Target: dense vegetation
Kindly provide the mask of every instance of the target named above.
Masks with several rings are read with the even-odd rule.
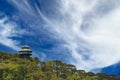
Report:
[[[83,70],[77,70],[75,66],[74,65],[62,63],[62,62],[58,60],[43,62],[39,61],[39,59],[37,57],[28,59],[24,59],[20,58],[19,57],[17,54],[13,54],[0,52],[0,80],[120,80],[120,76],[119,74],[117,75],[110,75],[103,73],[96,73],[96,74],[92,72],[86,72]]]

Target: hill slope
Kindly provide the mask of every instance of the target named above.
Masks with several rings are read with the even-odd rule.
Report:
[[[0,52],[0,80],[120,80],[120,75],[111,75],[103,73],[96,73],[96,74],[92,72],[86,72],[83,70],[77,70],[75,66],[71,64],[62,63],[62,62],[58,60],[43,62],[39,61],[39,59],[37,57],[28,59],[24,59],[19,57],[18,54],[13,54]]]

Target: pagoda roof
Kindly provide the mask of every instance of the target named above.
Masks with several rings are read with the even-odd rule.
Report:
[[[32,52],[32,50],[28,49],[22,49],[18,52]]]
[[[26,48],[29,49],[29,46],[28,45],[24,45],[23,47],[22,45],[22,49]]]
[[[30,46],[24,45],[26,46],[22,46],[22,49],[18,52],[32,52],[32,50],[28,47]]]

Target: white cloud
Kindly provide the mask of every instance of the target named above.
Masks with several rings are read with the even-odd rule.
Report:
[[[17,26],[14,22],[8,21],[10,20],[6,17],[2,18],[0,20],[0,43],[15,50],[18,50],[20,48],[18,46],[19,42],[15,40],[11,39],[11,37],[13,37],[17,36],[19,32],[18,31]]]
[[[92,17],[91,21],[89,21],[90,26],[87,27],[89,27],[88,32],[84,32],[81,28],[83,23],[84,16],[89,13],[90,15],[92,11],[92,13],[95,14],[94,12],[95,7],[99,4],[97,0],[93,0],[91,3],[87,3],[87,1],[81,0],[74,1],[72,0],[63,0],[63,2],[61,12],[64,17],[67,23],[57,22],[54,28],[58,34],[58,35],[62,36],[61,38],[66,41],[66,44],[68,48],[71,52],[71,54],[75,60],[72,63],[76,64],[79,69],[92,70],[92,69],[105,67],[116,63],[120,60],[120,56],[119,52],[120,52],[119,48],[120,44],[119,39],[120,41],[119,32],[120,27],[119,23],[120,19],[119,20],[120,13],[120,9],[117,7],[110,11],[112,12],[106,14],[105,13],[103,17],[99,17],[100,14],[98,14],[98,18],[96,13],[96,15]],[[90,50],[88,51],[86,53],[86,50]],[[114,7],[113,4],[112,6]],[[113,55],[114,53],[114,57]],[[84,58],[85,57],[87,58]]]
[[[91,27],[89,29],[87,28],[85,29],[89,31],[88,32],[84,32],[81,28],[83,23],[84,16],[89,13],[90,14],[95,12],[94,10],[97,6],[100,3],[96,0],[94,0],[90,3],[84,0],[79,0],[75,1],[71,0],[63,0],[63,2],[61,12],[64,16],[65,15],[69,16],[67,20],[68,20],[69,24],[63,24],[62,26],[62,30],[61,28],[60,30],[61,26],[54,27],[57,28],[61,33],[58,34],[63,36],[66,42],[69,50],[71,51],[71,54],[76,61],[72,63],[76,64],[79,69],[83,69],[90,70],[92,69],[105,67],[113,64],[118,62],[120,59],[120,52],[119,48],[120,44],[119,39],[120,41],[120,36],[119,31],[120,27],[119,20],[120,22],[119,16],[120,18],[120,9],[118,6],[109,13],[105,14],[104,15],[103,17],[99,17],[100,14],[98,12],[98,17],[96,13],[95,17],[94,14],[92,18],[89,22],[90,26],[87,27]],[[86,50],[90,50],[88,52],[84,51]],[[57,24],[62,24],[58,22]],[[105,1],[109,2],[107,0]],[[111,5],[111,6],[115,7],[112,5]],[[86,59],[84,58],[85,56],[86,58]]]
[[[88,34],[87,38],[89,43],[90,43],[94,46],[92,50],[93,52],[92,56],[94,58],[92,59],[97,59],[94,63],[98,65],[95,67],[103,67],[111,65],[118,62],[120,59],[120,40],[119,42],[120,38],[120,34],[119,29],[120,31],[120,23],[119,25],[120,18],[119,20],[120,14],[120,8],[118,8],[112,11],[108,14],[101,18],[97,19],[95,19],[94,23],[95,25],[93,26],[95,26],[93,30],[92,28],[92,31]]]

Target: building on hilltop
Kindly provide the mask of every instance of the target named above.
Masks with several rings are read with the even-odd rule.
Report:
[[[29,59],[30,59],[31,54],[32,56],[32,50],[28,47],[30,46],[24,45],[26,46],[22,46],[22,48],[19,52],[19,54],[20,58]]]

